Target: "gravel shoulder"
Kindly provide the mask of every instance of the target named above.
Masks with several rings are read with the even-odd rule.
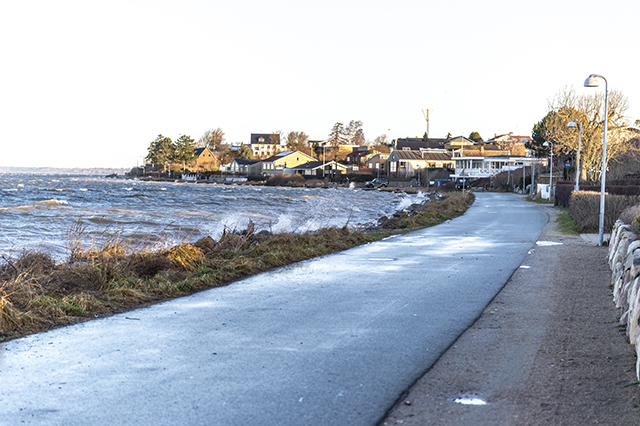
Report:
[[[535,425],[637,424],[640,419],[640,389],[635,378],[635,354],[618,319],[620,314],[613,304],[610,287],[611,273],[606,261],[607,247],[599,247],[578,236],[569,236],[558,233],[555,220],[559,210],[550,206],[540,205],[549,215],[550,219],[539,240],[562,243],[557,245],[538,245],[530,251],[521,266],[480,317],[404,395],[380,423],[386,425]],[[458,398],[483,400],[487,405],[465,405],[454,401]]]

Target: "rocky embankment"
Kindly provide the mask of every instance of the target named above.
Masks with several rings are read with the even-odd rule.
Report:
[[[636,376],[640,381],[640,240],[631,227],[618,220],[615,224],[612,231],[609,248],[609,262],[612,272],[613,295],[616,306],[621,309],[623,313],[620,319],[621,324],[626,325],[626,331],[630,342],[635,348],[637,356],[636,367]]]

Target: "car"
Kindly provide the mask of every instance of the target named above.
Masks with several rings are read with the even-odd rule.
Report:
[[[459,190],[470,189],[471,185],[470,180],[470,178],[466,177],[458,177],[456,180],[455,186],[456,190]]]
[[[388,187],[389,183],[388,179],[384,178],[376,178],[371,181],[366,182],[365,185],[368,188],[373,188]]]

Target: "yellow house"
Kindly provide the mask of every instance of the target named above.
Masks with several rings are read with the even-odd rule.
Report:
[[[285,169],[291,169],[302,164],[312,161],[316,161],[316,159],[300,151],[284,151],[261,161],[261,170],[262,174],[267,175],[281,174],[284,173]]]
[[[217,158],[211,152],[207,147],[202,148],[197,148],[194,150],[195,158],[190,164],[191,168],[196,168],[196,167],[200,170],[208,170],[212,171],[217,170],[219,166],[219,162]]]

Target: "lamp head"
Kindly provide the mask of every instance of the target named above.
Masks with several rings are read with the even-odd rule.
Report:
[[[577,126],[576,122],[572,120],[573,121],[568,122],[567,127],[574,128],[578,127]]]
[[[544,147],[548,147],[553,144],[549,141],[545,141],[543,144]]]
[[[599,85],[598,81],[595,74],[591,74],[585,81],[584,83],[584,87],[598,87]]]

